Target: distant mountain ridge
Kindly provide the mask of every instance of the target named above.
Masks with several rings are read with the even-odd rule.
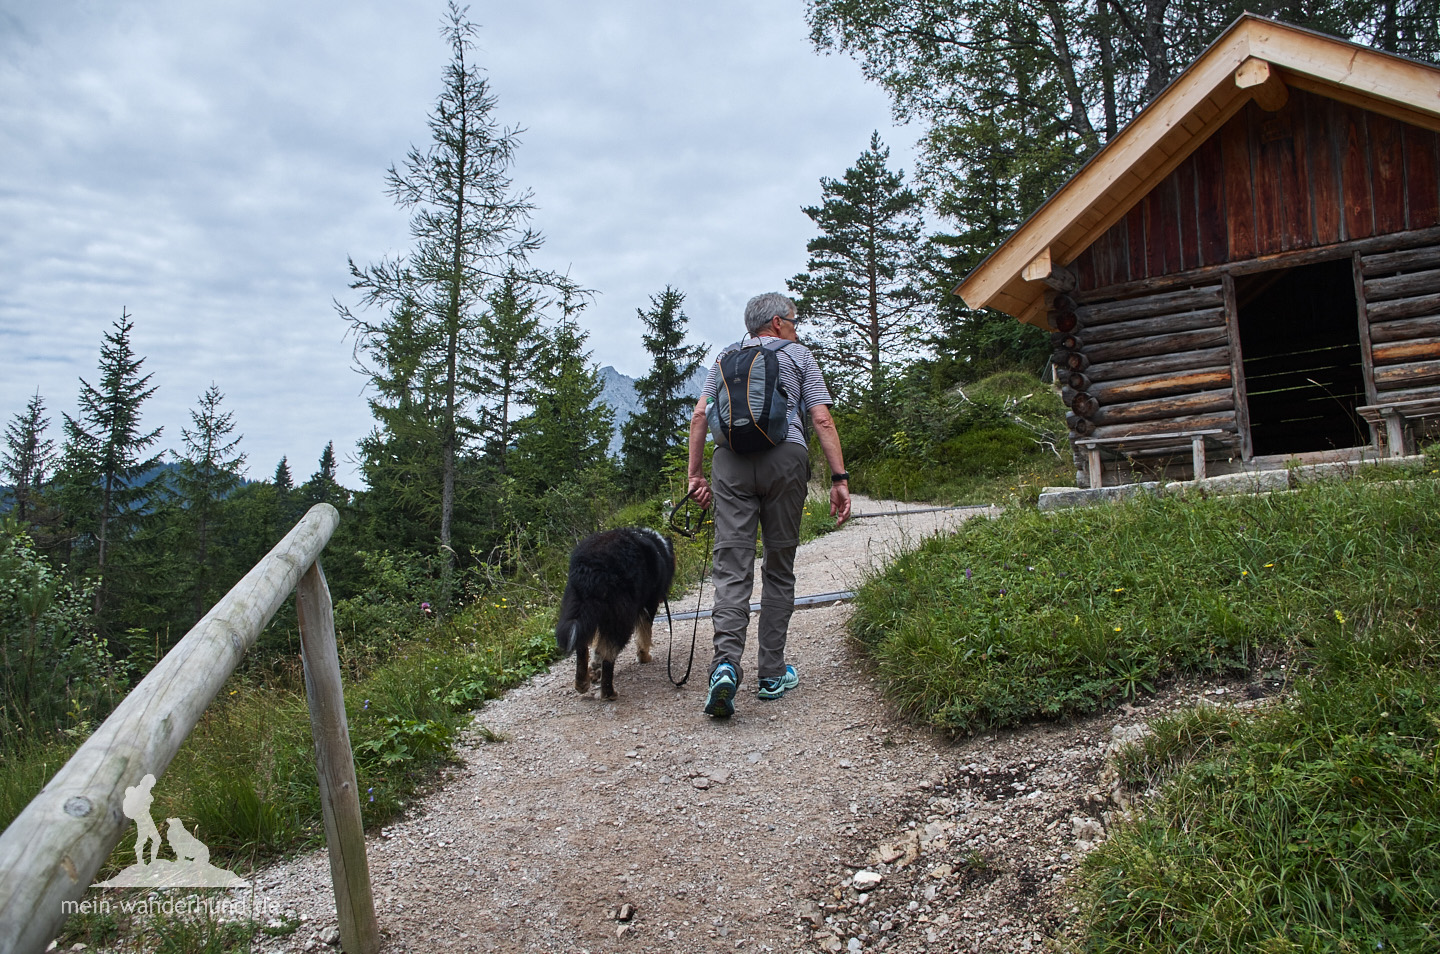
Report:
[[[614,427],[607,452],[613,457],[620,456],[622,424],[640,410],[640,401],[635,389],[636,379],[619,372],[612,366],[607,365],[599,369],[599,379],[602,385],[602,391],[599,400],[614,411]],[[698,399],[710,367],[705,364],[687,382],[686,393],[692,401]]]

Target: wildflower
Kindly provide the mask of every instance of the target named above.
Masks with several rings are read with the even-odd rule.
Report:
[[[1122,631],[1122,627],[1120,626],[1115,626],[1114,628],[1114,632],[1118,632],[1117,633]]]
[[[972,577],[972,570],[968,567],[964,569],[964,574],[967,580],[970,580]]]
[[[1343,626],[1346,622],[1346,617],[1338,608],[1333,611],[1334,618]]]
[[[367,789],[367,793],[369,797],[368,801],[373,803],[374,799],[373,791],[374,791],[372,786],[371,788]]]
[[[362,706],[362,711],[368,710],[370,703],[370,699],[366,698]]]
[[[1266,565],[1265,563],[1265,568],[1272,568],[1276,565],[1273,563],[1267,563]]]
[[[1247,576],[1248,576],[1248,570],[1242,570],[1242,577]]]
[[[1115,588],[1114,591],[1116,593],[1120,593],[1124,592],[1124,588],[1122,587],[1120,588]]]

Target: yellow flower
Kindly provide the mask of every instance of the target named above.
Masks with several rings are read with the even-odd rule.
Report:
[[[1265,563],[1265,568],[1272,568],[1276,565],[1273,563],[1267,563],[1266,565]]]
[[[1242,577],[1248,575],[1248,570],[1242,570]]]
[[[1115,588],[1113,592],[1118,593],[1124,592],[1124,588],[1123,587],[1121,588]]]
[[[1115,626],[1114,629],[1115,632],[1121,632],[1122,628],[1121,626]]]

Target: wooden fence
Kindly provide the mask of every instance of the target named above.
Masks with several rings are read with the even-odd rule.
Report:
[[[203,713],[291,591],[297,594],[305,680],[314,737],[324,820],[343,949],[349,954],[375,954],[380,945],[366,860],[358,793],[345,715],[330,596],[318,559],[339,521],[338,512],[328,504],[318,504],[150,671],[0,837],[0,954],[39,954],[58,933],[66,917],[65,902],[78,902],[131,823],[121,810],[125,792],[148,774],[160,777]]]

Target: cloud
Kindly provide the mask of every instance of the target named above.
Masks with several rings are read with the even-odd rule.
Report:
[[[256,477],[267,476],[283,453],[303,479],[329,439],[344,460],[371,423],[333,298],[353,304],[345,260],[369,263],[407,250],[407,217],[383,193],[384,172],[427,138],[426,122],[447,57],[439,2],[183,2],[179,0],[60,1],[0,8],[0,368],[0,411],[8,420],[38,387],[55,413],[73,410],[79,375],[93,378],[101,336],[125,306],[136,318],[135,345],[160,388],[144,418],[174,447],[196,399],[213,380],[227,396]],[[750,0],[690,5],[634,0],[538,0],[523,4],[473,3],[469,14],[481,27],[477,60],[488,70],[502,124],[525,127],[513,171],[516,186],[533,190],[546,245],[536,259],[600,293],[585,317],[596,359],[633,375],[646,370],[635,311],[668,284],[685,291],[693,335],[716,346],[737,337],[742,302],[799,272],[813,227],[799,207],[819,199],[819,176],[840,176],[878,127],[899,158],[909,156],[909,135],[889,127],[887,104],[847,59],[817,56],[809,47],[801,4]]]

